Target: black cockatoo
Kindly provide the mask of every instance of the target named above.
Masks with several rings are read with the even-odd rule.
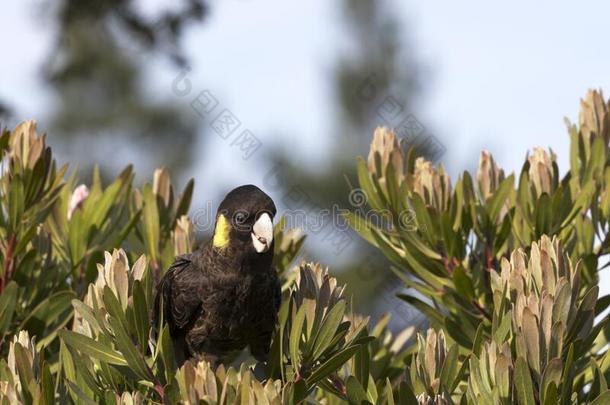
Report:
[[[162,314],[163,322],[167,324],[173,341],[178,365],[192,357],[205,359],[216,365],[223,360],[226,354],[249,346],[251,354],[259,361],[264,361],[269,350],[271,336],[275,327],[281,299],[280,282],[272,265],[274,245],[273,240],[273,219],[276,213],[276,208],[271,198],[256,186],[246,185],[237,188],[228,193],[218,208],[214,233],[212,240],[193,253],[177,257],[157,286],[153,316],[154,325],[158,326]]]

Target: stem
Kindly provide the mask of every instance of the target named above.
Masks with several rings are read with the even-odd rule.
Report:
[[[16,234],[12,234],[9,238],[7,246],[5,261],[4,270],[4,277],[0,281],[0,293],[4,292],[4,289],[8,283],[12,278],[13,273],[14,269],[14,250],[16,246],[17,240]]]
[[[158,393],[162,400],[163,402],[165,398],[165,395],[163,387],[158,383],[156,383],[154,388],[157,393]]]
[[[332,382],[333,386],[345,397],[343,398],[347,398],[347,389],[345,384],[341,378],[340,378],[336,375],[332,375],[329,377]]]
[[[473,299],[472,303],[475,308],[486,318],[491,321],[492,321],[492,317],[479,303],[474,300]]]
[[[493,259],[494,261],[492,254],[491,249],[488,245],[485,249],[486,265],[487,270],[490,271],[493,269]]]
[[[151,265],[154,283],[155,285],[158,284],[161,279],[161,268],[160,264],[158,260],[154,260],[156,261],[151,261]]]

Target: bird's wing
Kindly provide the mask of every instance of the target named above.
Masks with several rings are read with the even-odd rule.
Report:
[[[281,289],[281,283],[279,278],[275,273],[274,291],[275,289],[274,296],[274,305],[276,313],[279,312],[281,304],[281,294],[282,296]],[[274,268],[273,271],[275,272]]]
[[[195,268],[191,260],[191,255],[178,256],[157,287],[157,294],[155,302],[155,311],[157,311],[156,322],[158,322],[158,314],[162,310],[164,320],[170,327],[172,334],[186,327],[201,307],[201,300],[199,294],[199,287],[202,281],[202,273]]]
[[[267,296],[271,298],[273,303],[274,311],[271,323],[269,318],[262,324],[258,334],[251,339],[250,344],[250,349],[251,353],[258,361],[263,362],[267,360],[267,356],[269,352],[272,338],[273,331],[277,322],[277,314],[281,305],[281,284],[275,270],[273,270],[269,284],[271,290]]]

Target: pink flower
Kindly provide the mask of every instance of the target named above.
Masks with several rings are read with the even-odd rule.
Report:
[[[70,220],[74,211],[78,208],[80,208],[89,194],[89,189],[85,184],[81,184],[74,190],[70,198],[67,215],[68,220]]]

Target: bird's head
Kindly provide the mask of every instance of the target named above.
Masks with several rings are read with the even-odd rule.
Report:
[[[276,213],[276,208],[272,199],[255,185],[246,185],[236,188],[228,193],[220,205],[216,217],[216,223],[212,245],[218,249],[224,249],[231,245],[235,246],[239,245],[252,253],[261,254],[272,251],[273,243],[273,219]]]

